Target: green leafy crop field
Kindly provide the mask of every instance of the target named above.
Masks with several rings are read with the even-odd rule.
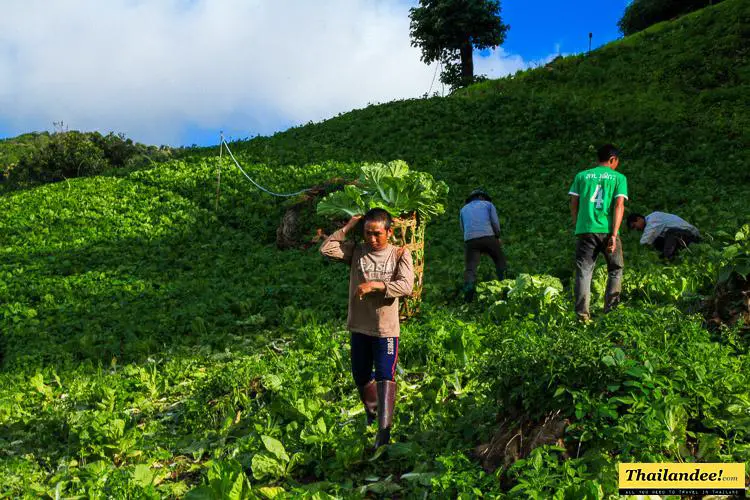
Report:
[[[604,498],[616,496],[618,461],[750,462],[750,335],[744,320],[709,329],[704,306],[729,278],[750,274],[750,3],[730,0],[611,44],[588,55],[574,56],[501,80],[483,82],[454,95],[376,105],[274,135],[230,144],[238,159],[261,184],[282,192],[357,177],[361,163],[400,160],[450,186],[446,212],[427,226],[424,301],[421,314],[403,325],[392,445],[375,454],[349,369],[346,317],[347,268],[324,262],[314,246],[281,251],[273,244],[283,213],[298,200],[282,201],[257,191],[224,157],[220,206],[214,209],[219,148],[185,151],[180,158],[138,170],[81,178],[0,194],[0,497],[109,498],[277,498],[438,497]],[[594,277],[594,323],[578,325],[572,308],[573,238],[566,192],[576,172],[592,164],[596,144],[612,141],[624,151],[620,169],[629,181],[629,211],[662,210],[678,214],[701,229],[705,239],[667,265],[624,229],[625,270],[622,307],[607,315],[600,314],[605,272],[599,267]],[[477,185],[490,191],[498,208],[511,279],[492,283],[490,265],[482,263],[476,302],[468,307],[459,300],[464,260],[457,214],[465,197]],[[304,240],[329,223],[310,206],[302,216]]]

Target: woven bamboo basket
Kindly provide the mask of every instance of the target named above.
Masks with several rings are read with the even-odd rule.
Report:
[[[406,319],[411,317],[417,313],[420,307],[423,287],[424,267],[424,246],[425,228],[426,224],[420,221],[416,213],[413,213],[405,217],[393,219],[393,232],[392,243],[395,245],[408,248],[412,256],[415,279],[413,291],[412,295],[403,299],[400,305],[400,315],[401,319]]]

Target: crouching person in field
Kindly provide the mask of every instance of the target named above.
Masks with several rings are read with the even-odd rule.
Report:
[[[351,360],[352,374],[367,415],[368,425],[377,420],[378,426],[375,448],[389,444],[397,385],[394,379],[398,356],[400,326],[399,321],[399,298],[412,294],[414,275],[411,253],[407,250],[390,244],[389,240],[393,233],[391,215],[383,209],[372,209],[363,216],[355,216],[341,229],[335,232],[323,242],[320,250],[323,256],[350,264],[349,295],[347,326],[351,333]],[[361,218],[363,223],[364,244],[346,241],[346,235],[356,227]]]
[[[679,251],[694,243],[700,242],[701,238],[699,230],[677,215],[661,212],[653,212],[647,216],[639,214],[630,214],[627,219],[628,227],[632,230],[644,231],[640,241],[641,245],[651,245],[660,252],[662,257],[668,260],[673,259]]]

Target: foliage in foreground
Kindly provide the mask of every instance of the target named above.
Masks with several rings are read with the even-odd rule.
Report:
[[[402,387],[396,419],[396,442],[386,454],[374,457],[366,450],[371,439],[348,375],[348,336],[341,326],[346,304],[345,270],[323,264],[314,249],[279,253],[255,241],[257,234],[273,229],[256,217],[241,218],[244,197],[253,194],[236,173],[228,173],[224,203],[239,205],[236,215],[216,215],[200,206],[201,198],[210,207],[213,193],[204,187],[212,177],[216,162],[174,164],[117,178],[82,179],[17,193],[0,199],[12,222],[1,227],[10,238],[1,275],[5,362],[0,388],[0,408],[3,491],[10,495],[181,496],[191,490],[194,498],[220,498],[236,490],[245,495],[342,496],[397,493],[406,496],[490,493],[546,497],[556,491],[613,493],[617,460],[749,460],[750,444],[747,341],[740,326],[712,335],[702,325],[702,318],[681,312],[727,268],[741,269],[748,249],[742,234],[718,236],[713,244],[695,246],[673,266],[664,267],[654,254],[636,251],[637,237],[625,239],[634,263],[625,274],[625,307],[585,328],[574,323],[569,292],[558,277],[522,273],[510,281],[484,283],[476,309],[439,304],[441,292],[434,290],[421,319],[405,324],[400,359]],[[565,435],[566,449],[542,448],[509,468],[487,473],[471,458],[470,449],[491,436],[496,412],[522,412],[536,418],[555,409],[571,420]],[[332,165],[304,171],[311,181],[350,167]],[[260,197],[252,213],[282,211]],[[278,172],[258,166],[268,182],[282,183]],[[34,237],[32,222],[42,217],[48,230]],[[601,295],[605,274],[598,272],[594,290]],[[533,254],[515,265],[533,269]],[[443,290],[451,284],[432,274]],[[296,183],[294,168],[284,175]],[[435,270],[454,264],[433,262]]]

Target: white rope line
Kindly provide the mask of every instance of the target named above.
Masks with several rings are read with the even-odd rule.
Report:
[[[442,65],[442,60],[440,60],[438,65],[436,65],[435,70],[430,88],[427,94],[429,95],[432,91],[432,90],[435,80],[438,70]]]
[[[313,188],[304,189],[293,193],[276,193],[269,190],[265,188],[260,185],[249,176],[241,166],[231,151],[226,141],[222,139],[223,143],[226,148],[228,153],[236,165],[239,169],[250,182],[259,189],[264,192],[270,195],[278,197],[290,197],[295,196],[309,191]]]

